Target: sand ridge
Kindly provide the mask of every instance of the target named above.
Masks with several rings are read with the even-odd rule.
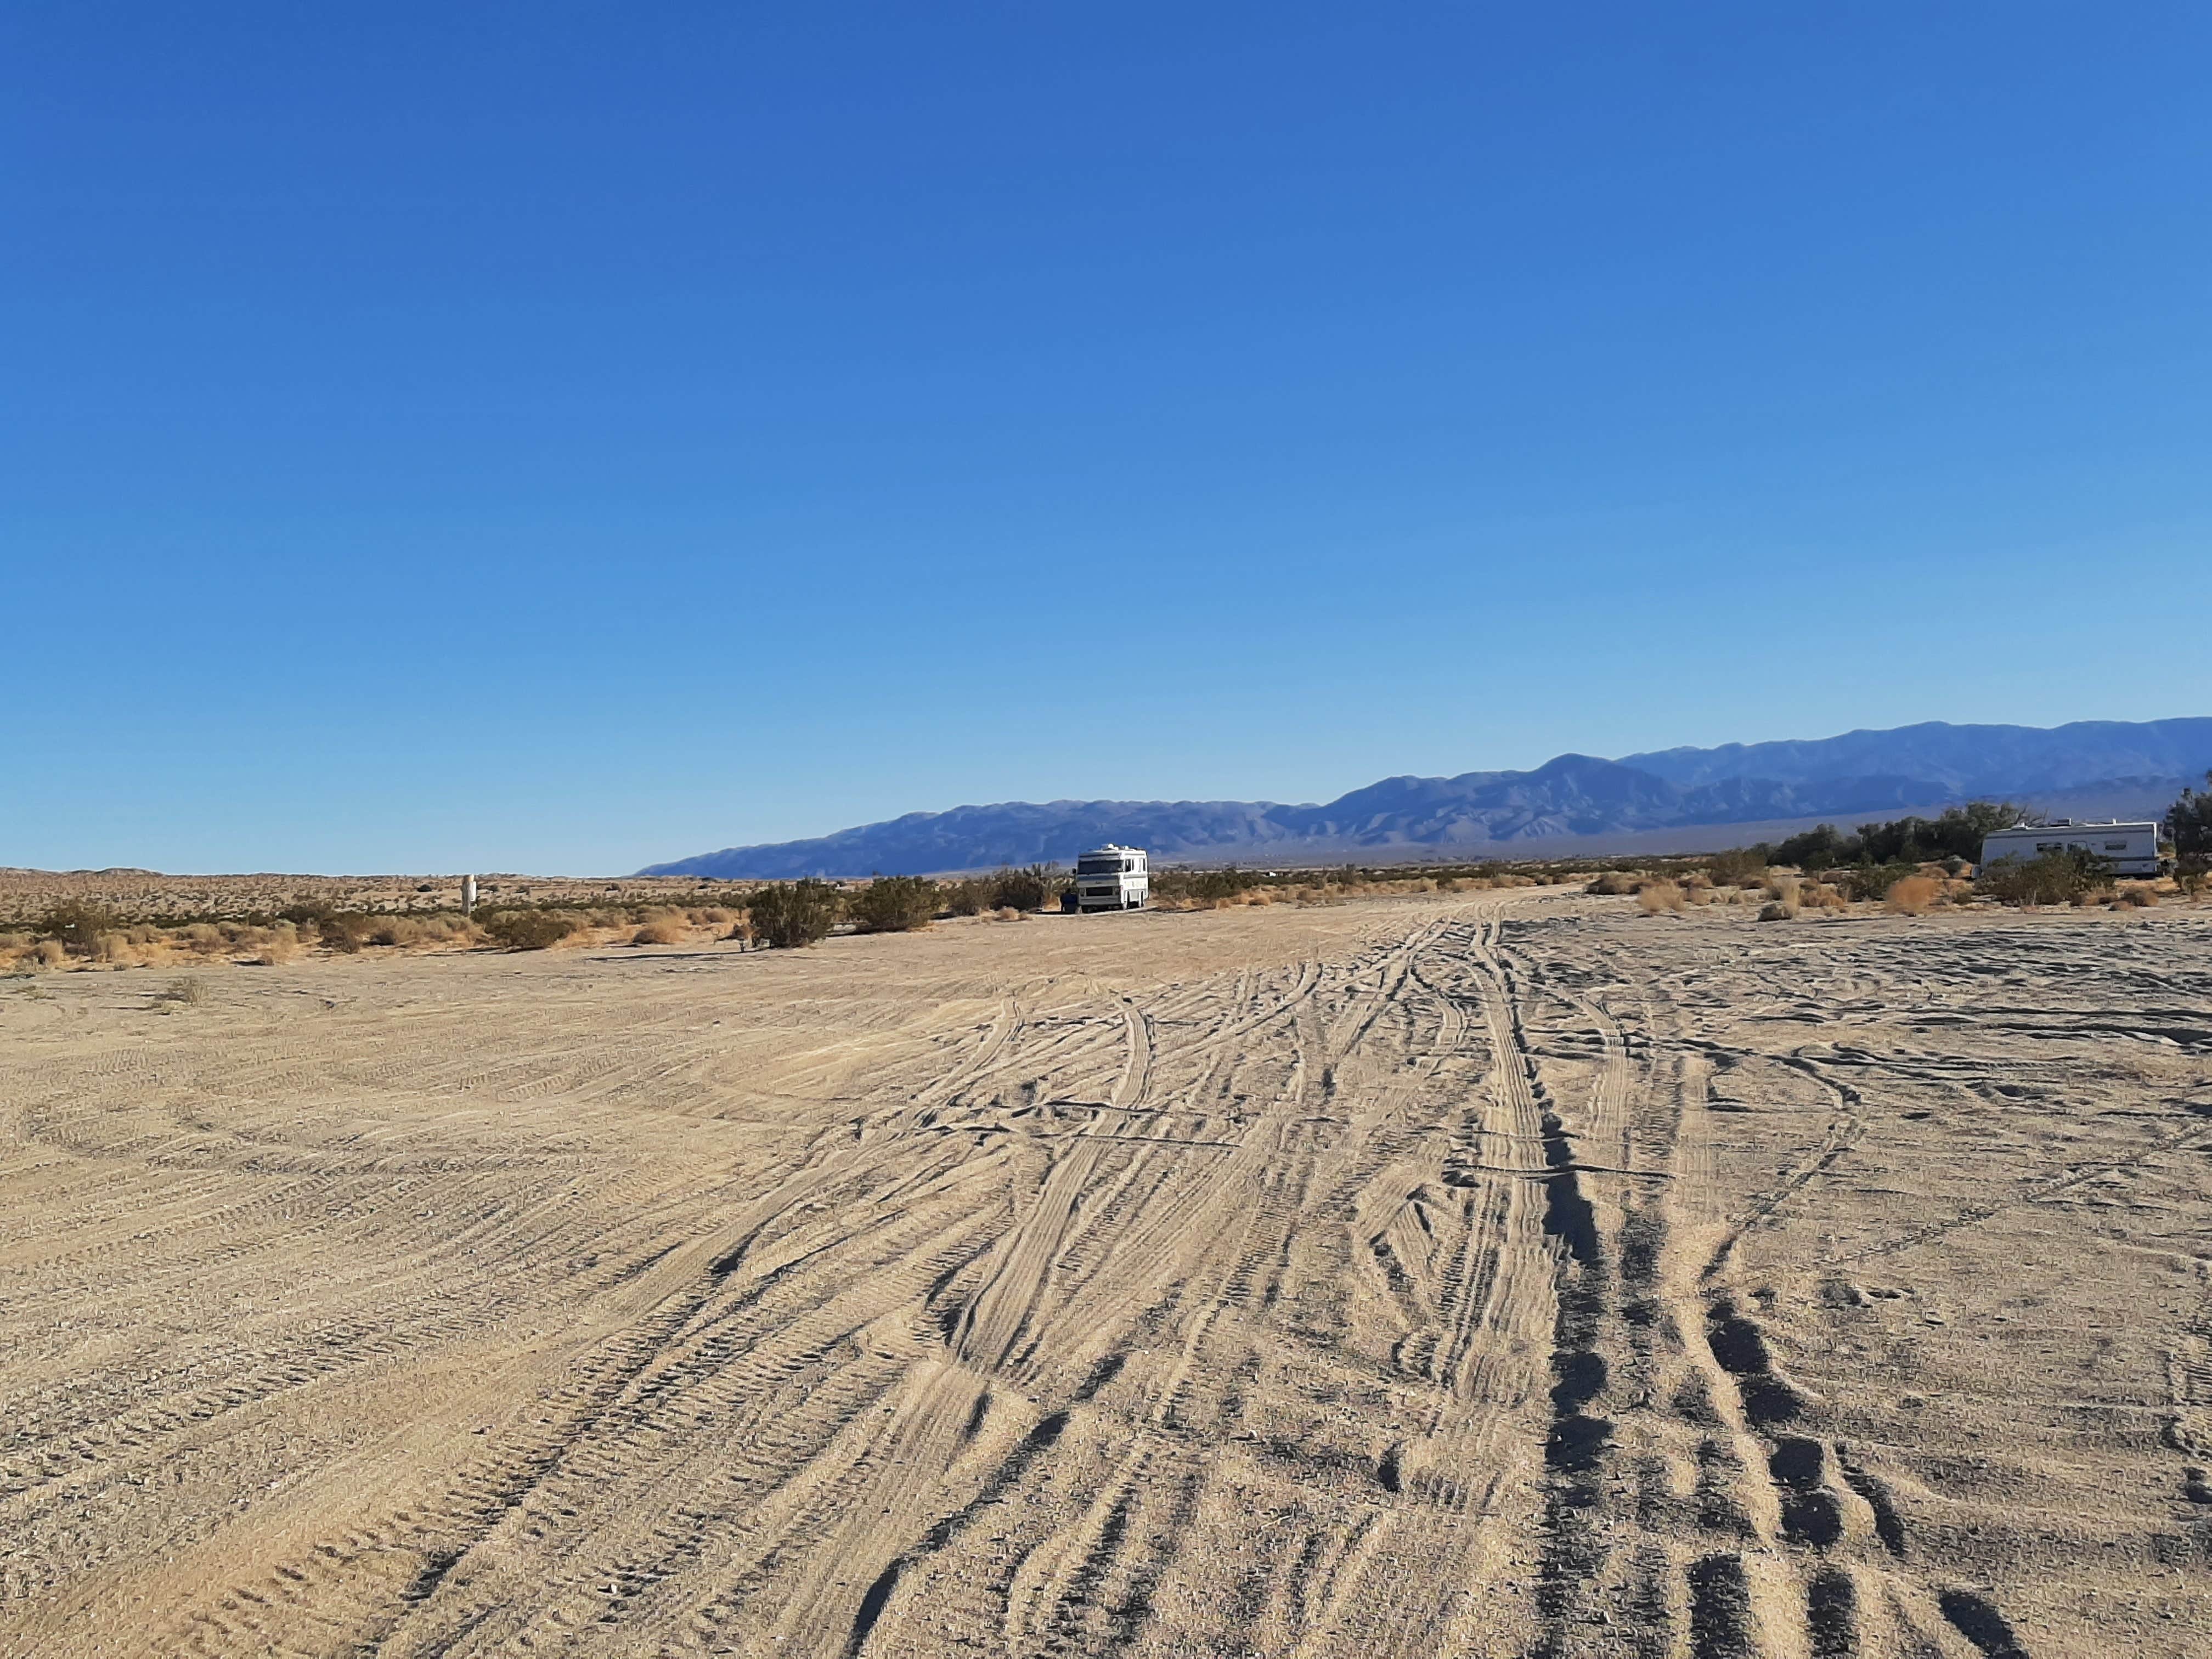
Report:
[[[1778,927],[1550,892],[989,925],[749,956],[727,947],[337,962],[210,974],[207,1005],[162,1012],[139,975],[68,975],[0,1000],[0,1270],[5,1276],[0,1650],[11,1653],[1648,1655],[2178,1654],[2212,1652],[2212,1504],[2190,1495],[2212,1457],[2212,929],[2197,915],[1867,918]]]

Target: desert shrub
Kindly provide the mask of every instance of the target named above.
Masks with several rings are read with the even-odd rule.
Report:
[[[1022,921],[1024,918],[1024,912],[1011,906],[999,908],[991,913],[994,919],[1002,921]]]
[[[2159,901],[2156,894],[2148,884],[2129,884],[2120,886],[2115,902],[2123,906],[2132,908],[2148,908],[2156,906]]]
[[[989,903],[989,884],[981,878],[968,878],[945,884],[945,890],[946,908],[953,916],[975,916],[993,907]]]
[[[185,975],[172,980],[160,994],[161,1000],[172,1006],[197,1006],[206,1005],[210,999],[204,982],[195,977]]]
[[[1686,902],[1682,889],[1672,881],[1657,880],[1645,882],[1637,892],[1639,907],[1648,915],[1656,915],[1663,911],[1681,912]]]
[[[1813,830],[1787,838],[1773,849],[1773,861],[1810,872],[1824,869],[1839,862],[1844,852],[1844,839],[1832,824],[1822,823]]]
[[[634,945],[668,945],[684,943],[689,938],[689,930],[684,917],[670,915],[648,921],[636,930],[629,942]]]
[[[509,951],[529,951],[550,948],[580,930],[581,920],[570,913],[546,910],[511,910],[495,913],[479,921],[484,934],[493,942]]]
[[[1759,911],[1757,919],[1761,921],[1771,921],[1791,919],[1799,915],[1799,908],[1794,897],[1787,901],[1778,899],[1765,903]]]
[[[927,927],[940,909],[944,896],[937,884],[915,876],[877,877],[850,901],[849,912],[861,933],[910,931]]]
[[[280,921],[266,930],[264,939],[258,953],[253,959],[256,965],[265,966],[278,965],[291,961],[298,955],[301,948],[297,929],[291,923]]]
[[[43,938],[58,943],[68,956],[90,957],[99,953],[100,936],[117,931],[120,920],[105,907],[72,899],[50,908],[36,924],[36,932]]]
[[[178,931],[177,942],[192,954],[207,957],[222,954],[228,947],[229,942],[222,928],[210,923],[201,922],[190,925]]]
[[[1601,873],[1586,886],[1585,892],[1592,895],[1610,896],[1624,896],[1636,892],[1643,878],[1631,872],[1610,871]]]
[[[2080,848],[2058,848],[2028,860],[2009,856],[1984,867],[1977,887],[2004,904],[2023,908],[2040,904],[2069,902],[2107,884],[2110,866]]]
[[[1753,885],[1763,878],[1767,862],[1767,849],[1763,844],[1715,854],[1706,861],[1705,870],[1715,884]]]
[[[750,896],[747,904],[753,934],[772,948],[800,948],[824,939],[839,917],[842,896],[829,882],[810,878],[789,884],[764,886]]]
[[[347,954],[358,953],[369,940],[379,924],[380,919],[358,912],[324,912],[315,923],[320,944],[334,951]]]
[[[366,935],[368,943],[386,946],[405,948],[422,943],[431,935],[423,923],[410,918],[393,916],[374,918]]]
[[[1800,884],[1797,894],[1799,907],[1826,910],[1841,910],[1847,908],[1849,901],[1844,893],[1836,886],[1822,882],[1812,882]]]
[[[1876,902],[1884,898],[1890,889],[1899,881],[1917,875],[1917,865],[1899,863],[1854,866],[1837,872],[1835,880],[1850,899],[1857,902]]]
[[[68,958],[67,947],[58,939],[49,939],[38,941],[27,959],[34,967],[48,969],[58,968],[63,965]]]
[[[1943,894],[1943,884],[1939,878],[1917,874],[1899,878],[1891,884],[1885,896],[1886,908],[1893,914],[1920,915]]]
[[[2200,793],[2185,787],[2165,816],[2163,824],[2166,838],[2172,842],[2179,860],[2201,870],[2199,860],[2212,860],[2212,772],[2206,773],[2207,791]]]
[[[1024,911],[1041,909],[1058,891],[1058,873],[1047,866],[1039,865],[1020,869],[1004,868],[988,879],[988,903],[994,908],[1013,908]]]

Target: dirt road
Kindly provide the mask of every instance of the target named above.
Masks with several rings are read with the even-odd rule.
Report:
[[[673,950],[342,962],[207,974],[205,1006],[159,1003],[153,975],[74,975],[0,994],[0,1651],[11,1655],[664,1655],[1865,1656],[2212,1655],[2212,927],[2203,915],[1855,918],[1761,927],[1736,911],[1646,918],[1624,899],[1494,894],[1194,915],[968,923],[781,954]]]

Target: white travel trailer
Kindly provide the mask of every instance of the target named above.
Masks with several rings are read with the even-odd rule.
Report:
[[[1149,898],[1148,855],[1144,850],[1110,844],[1079,855],[1074,876],[1079,912],[1143,908]]]
[[[1984,867],[2008,857],[2025,862],[2052,851],[2079,849],[2109,863],[2117,875],[2154,877],[2160,873],[2159,826],[2155,822],[2077,822],[2060,818],[2042,825],[2021,825],[1989,833],[1984,839],[1980,864]]]

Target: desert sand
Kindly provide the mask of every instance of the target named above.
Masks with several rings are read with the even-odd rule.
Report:
[[[206,972],[203,1003],[161,1001],[154,974],[70,973],[0,989],[0,1653],[26,1655],[1391,1656],[2212,1655],[2212,915],[1949,912],[1756,924],[1741,907],[1648,917],[1632,901],[1548,890],[939,927],[774,954],[716,946],[337,959]]]

